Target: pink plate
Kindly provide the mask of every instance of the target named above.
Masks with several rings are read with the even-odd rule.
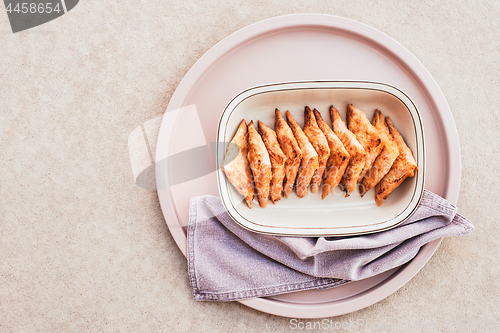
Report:
[[[412,99],[419,111],[423,123],[426,146],[426,163],[425,188],[445,198],[453,203],[457,202],[460,183],[460,154],[458,137],[450,109],[440,89],[429,73],[411,53],[398,43],[378,30],[349,19],[319,14],[300,14],[277,17],[259,22],[237,31],[220,42],[199,59],[182,80],[171,99],[163,119],[158,139],[156,157],[157,165],[156,172],[159,200],[169,229],[181,251],[186,254],[186,230],[190,197],[206,194],[218,195],[216,173],[213,163],[210,171],[174,184],[168,157],[192,149],[210,150],[210,143],[215,142],[219,119],[223,110],[233,96],[250,87],[277,82],[326,80],[333,81],[373,81],[391,85],[403,91]],[[368,279],[325,290],[296,292],[273,297],[246,300],[241,303],[258,310],[276,315],[299,318],[317,318],[341,315],[361,309],[382,300],[400,288],[421,270],[440,244],[439,239],[424,246],[413,260],[404,266]],[[201,153],[199,164],[207,164]]]

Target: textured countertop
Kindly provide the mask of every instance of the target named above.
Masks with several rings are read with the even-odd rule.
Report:
[[[458,211],[473,221],[476,228],[469,236],[445,238],[427,265],[407,284],[389,297],[360,311],[328,320],[339,323],[361,320],[366,324],[345,331],[381,332],[383,323],[394,325],[388,331],[434,331],[436,321],[440,331],[454,331],[453,324],[471,331],[498,331],[500,315],[499,254],[500,178],[495,175],[500,162],[500,79],[500,2],[496,0],[435,2],[429,1],[282,1],[142,1],[128,2],[83,0],[68,13],[43,25],[13,35],[3,4],[0,12],[0,332],[284,332],[305,329],[317,319],[296,321],[259,312],[237,303],[196,302],[192,300],[185,259],[170,235],[161,212],[156,191],[135,185],[129,154],[128,137],[135,128],[163,113],[177,85],[193,64],[216,43],[237,30],[266,18],[293,13],[325,13],[346,17],[373,26],[398,41],[418,58],[434,77],[448,101],[457,126],[462,151],[462,175]]]

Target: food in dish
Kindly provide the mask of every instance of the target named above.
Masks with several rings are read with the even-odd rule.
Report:
[[[346,120],[348,128],[356,137],[363,147],[366,153],[365,166],[358,177],[358,183],[361,183],[364,176],[371,168],[375,160],[384,147],[378,130],[373,127],[364,112],[363,112],[356,108],[352,104],[348,104],[347,109]]]
[[[331,193],[340,182],[350,160],[350,156],[341,141],[323,119],[319,111],[314,108],[314,115],[319,128],[321,129],[328,143],[330,151],[330,155],[327,161],[323,177],[322,198],[323,199]]]
[[[280,200],[283,189],[283,183],[285,176],[285,163],[287,159],[280,146],[275,131],[263,123],[259,119],[258,124],[258,131],[269,154],[271,165],[272,177],[270,187],[270,197],[273,204]]]
[[[270,184],[272,177],[271,164],[269,154],[261,137],[254,127],[253,120],[248,125],[248,160],[253,176],[259,204],[261,208],[266,208],[270,190]]]
[[[386,117],[385,121],[391,135],[398,148],[399,152],[398,156],[392,165],[389,171],[376,186],[376,194],[375,201],[379,207],[397,187],[408,177],[413,177],[417,169],[417,165],[412,153],[404,141],[404,140],[391,121],[390,117]]]
[[[302,159],[302,153],[292,131],[285,120],[282,116],[280,110],[275,109],[275,129],[278,141],[284,153],[287,158],[285,162],[285,170],[284,195],[286,199],[293,189],[298,172]]]
[[[247,135],[247,125],[245,120],[243,118],[233,138],[227,148],[223,163],[222,171],[223,171],[231,183],[241,195],[243,195],[245,202],[249,208],[252,208],[252,203],[254,196],[254,188],[253,188],[251,171],[247,157],[248,152]]]
[[[367,156],[363,147],[356,138],[354,134],[349,130],[335,107],[331,106],[329,110],[333,126],[334,132],[342,142],[351,157],[344,176],[340,182],[343,187],[347,197],[355,190],[359,175],[365,166]]]
[[[306,105],[304,112],[304,129],[303,131],[306,136],[318,155],[318,167],[312,177],[311,182],[311,193],[316,193],[321,183],[322,179],[328,159],[330,155],[330,149],[327,140],[324,135],[320,128],[319,128],[312,110]]]
[[[365,176],[361,182],[360,191],[361,197],[378,184],[387,173],[398,156],[399,152],[398,147],[388,129],[384,116],[380,110],[375,110],[375,114],[373,119],[372,124],[379,132],[384,147],[382,151],[373,163],[373,166]]]
[[[349,104],[347,108],[350,130],[334,106],[329,108],[333,129],[328,126],[317,109],[312,110],[307,105],[304,110],[304,131],[289,111],[286,111],[286,122],[279,110],[275,108],[275,131],[259,120],[257,131],[252,120],[248,125],[243,119],[226,151],[223,163],[223,171],[237,191],[244,196],[247,206],[251,209],[255,190],[260,207],[266,207],[269,197],[274,205],[281,199],[282,193],[287,199],[295,185],[297,196],[302,199],[307,193],[307,189],[311,184],[311,192],[316,193],[322,181],[322,201],[340,184],[347,197],[354,191],[360,178],[360,193],[362,197],[375,186],[375,202],[380,206],[387,198],[406,178],[414,176],[417,164],[411,152],[389,117],[385,117],[380,110],[376,110],[371,124],[363,112]],[[368,165],[367,151],[376,158]],[[368,170],[363,178],[359,177],[363,170]]]
[[[318,167],[318,155],[299,125],[288,110],[286,113],[286,117],[289,125],[297,141],[302,153],[302,159],[297,178],[296,190],[299,198],[303,198],[307,194],[307,189],[315,172]]]

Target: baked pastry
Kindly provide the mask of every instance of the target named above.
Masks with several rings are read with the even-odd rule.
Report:
[[[327,161],[323,177],[322,199],[329,195],[340,182],[350,160],[350,156],[341,141],[323,119],[318,110],[314,109],[314,115],[318,126],[323,133],[328,143],[330,151],[330,155]]]
[[[254,127],[253,120],[248,125],[248,159],[250,167],[252,171],[255,187],[256,188],[258,201],[261,208],[266,208],[270,190],[270,184],[272,177],[271,164],[269,155],[261,137]]]
[[[275,109],[275,129],[278,141],[282,150],[286,157],[285,166],[285,175],[284,190],[283,190],[285,198],[287,198],[293,189],[298,172],[302,159],[302,154],[299,146],[292,131],[278,109]]]
[[[277,139],[277,136],[274,130],[267,126],[259,120],[258,123],[258,132],[260,135],[268,152],[271,164],[272,177],[270,187],[270,197],[273,204],[280,200],[283,189],[283,183],[285,176],[285,163],[287,159],[280,146]]]
[[[286,111],[286,115],[288,123],[296,139],[302,153],[302,159],[297,178],[297,186],[296,190],[299,198],[303,198],[307,194],[307,189],[315,172],[318,167],[318,155],[299,125],[298,124],[289,111]]]
[[[417,165],[411,151],[393,124],[390,118],[386,116],[385,120],[390,133],[399,150],[399,154],[388,172],[376,186],[376,196],[375,201],[379,207],[397,187],[408,177],[413,177],[417,169]]]
[[[312,110],[306,105],[304,112],[304,129],[303,131],[306,136],[318,155],[318,167],[312,177],[311,182],[311,193],[316,193],[320,185],[330,153],[330,149],[327,141],[324,134],[318,126],[317,122]]]
[[[230,182],[243,197],[248,207],[252,209],[252,203],[254,196],[254,188],[253,188],[251,171],[247,157],[248,152],[247,135],[247,125],[245,120],[242,120],[235,134],[227,148],[223,162],[222,170]]]
[[[329,109],[334,132],[342,142],[345,148],[348,152],[350,156],[350,160],[345,173],[341,181],[343,187],[347,197],[355,190],[358,178],[364,167],[366,162],[366,154],[364,148],[358,141],[355,136],[347,127],[340,115],[337,109],[332,106]]]
[[[397,145],[394,141],[385,122],[385,118],[381,111],[375,109],[375,113],[372,124],[379,132],[384,147],[382,151],[375,160],[372,167],[362,180],[360,187],[360,193],[362,197],[371,189],[376,186],[387,173],[398,156],[399,152]]]
[[[383,148],[383,144],[379,133],[372,125],[364,113],[350,104],[348,104],[347,109],[346,121],[349,129],[356,137],[363,147],[367,155],[364,168],[358,177],[358,183],[360,183],[365,175],[371,168],[376,158],[381,152]]]

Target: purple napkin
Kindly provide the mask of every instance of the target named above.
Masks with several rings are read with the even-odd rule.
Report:
[[[433,240],[447,236],[470,234],[474,227],[470,221],[458,214],[455,206],[439,196],[425,190],[420,205],[410,218],[400,225],[390,230],[366,235],[342,237],[295,237],[266,235],[253,232],[241,227],[227,214],[219,197],[213,196],[195,197],[191,199],[187,241],[187,253],[189,274],[194,300],[230,301],[281,294],[296,291],[312,289],[330,288],[350,281],[364,279],[386,271],[406,263],[412,259],[423,245]]]

